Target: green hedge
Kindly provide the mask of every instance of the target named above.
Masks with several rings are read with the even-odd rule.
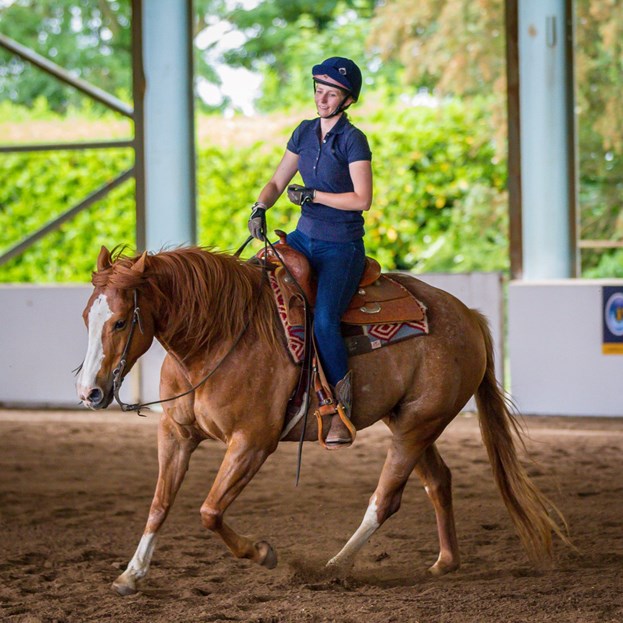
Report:
[[[0,252],[4,252],[41,226],[57,217],[104,184],[132,165],[132,152],[127,150],[60,152],[3,155],[0,159],[0,220],[1,244]],[[135,214],[134,209],[134,182],[129,181],[55,231],[40,240],[22,254],[0,267],[0,282],[83,282],[89,280],[101,244],[134,243]]]
[[[505,163],[498,161],[484,109],[452,102],[437,108],[385,108],[367,115],[354,114],[352,121],[366,132],[372,145],[375,195],[372,209],[366,215],[366,243],[369,254],[377,258],[385,268],[424,271],[508,270]],[[7,249],[131,165],[131,150],[14,154],[0,156],[0,253]],[[133,246],[135,221],[132,182],[128,182],[0,269],[0,282],[87,282],[102,244],[112,247],[124,243]],[[288,136],[283,137],[283,146],[209,147],[200,149],[197,155],[199,243],[220,249],[233,250],[245,239],[248,209],[280,160]],[[282,197],[268,216],[269,228],[294,228],[298,209]]]

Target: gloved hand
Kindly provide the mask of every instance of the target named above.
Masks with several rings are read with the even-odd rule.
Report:
[[[287,192],[289,200],[296,205],[303,205],[308,202],[312,202],[314,200],[316,191],[312,188],[305,187],[297,184],[288,185]]]
[[[265,237],[266,227],[266,221],[265,214],[267,209],[265,205],[257,201],[252,207],[252,211],[248,221],[248,228],[251,235],[255,238],[263,241]]]

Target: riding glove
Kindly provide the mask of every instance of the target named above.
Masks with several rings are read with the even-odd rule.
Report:
[[[266,225],[266,219],[265,215],[267,207],[262,202],[256,202],[252,207],[252,211],[248,221],[248,229],[251,235],[255,238],[262,241],[265,239]]]
[[[287,193],[289,200],[293,203],[297,205],[303,205],[308,202],[312,202],[314,200],[316,191],[315,189],[302,186],[297,184],[293,184],[288,186]]]

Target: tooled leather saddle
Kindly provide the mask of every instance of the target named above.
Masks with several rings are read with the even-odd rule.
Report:
[[[364,272],[358,288],[342,318],[344,324],[359,325],[390,324],[405,322],[425,322],[425,308],[406,288],[386,275],[382,275],[379,262],[367,256]],[[303,293],[308,303],[313,307],[316,295],[316,283],[314,274],[306,257],[288,245],[286,241],[286,234],[280,230],[274,230],[280,240],[276,246],[263,249],[257,254],[257,258],[275,267],[274,276],[279,286],[290,324],[295,325],[304,325],[304,303],[301,293]]]
[[[311,309],[315,302],[317,286],[314,274],[306,257],[288,245],[284,231],[274,230],[280,239],[278,244],[265,247],[255,256],[269,271],[269,281],[275,297],[279,315],[285,331],[288,350],[294,362],[302,364],[298,385],[288,403],[282,438],[286,436],[304,416],[312,382],[318,398],[318,408],[315,413],[318,420],[319,439],[322,444],[322,418],[337,411],[337,405],[315,354],[315,345],[311,335]],[[366,264],[358,289],[342,319],[342,332],[349,356],[360,354],[402,339],[428,333],[426,309],[406,288],[386,275],[382,275],[380,265],[373,258],[366,258]]]

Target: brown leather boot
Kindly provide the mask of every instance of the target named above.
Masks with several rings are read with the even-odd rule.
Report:
[[[352,411],[351,386],[352,373],[350,370],[342,380],[338,381],[335,387],[335,398],[338,403],[338,409],[341,409],[343,417],[341,417],[339,413],[332,416],[329,430],[325,442],[327,449],[338,449],[350,446],[353,442],[356,434],[356,430],[350,421]]]

